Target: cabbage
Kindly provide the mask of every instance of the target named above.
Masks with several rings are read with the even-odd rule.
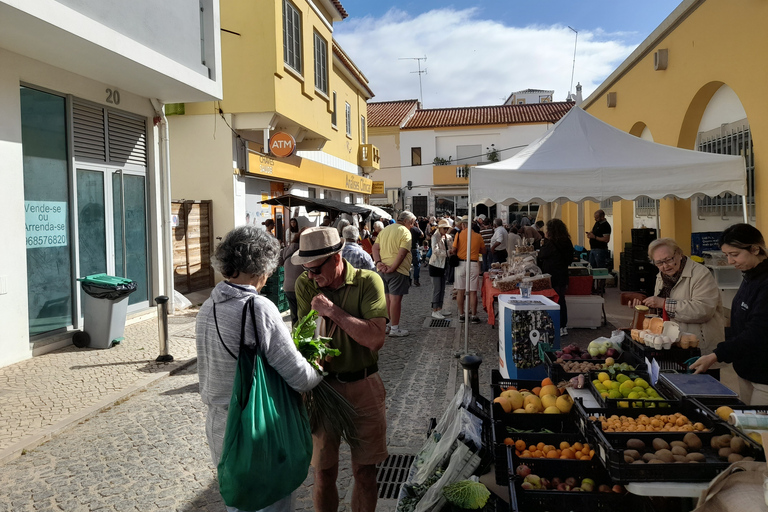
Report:
[[[484,507],[490,495],[489,490],[481,483],[469,480],[464,480],[445,486],[442,491],[443,495],[448,502],[455,506],[467,509],[480,509]]]

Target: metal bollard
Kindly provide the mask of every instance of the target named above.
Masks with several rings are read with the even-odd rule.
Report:
[[[464,381],[465,386],[468,386],[472,391],[474,395],[480,395],[479,386],[479,367],[482,362],[482,357],[475,355],[468,355],[464,355],[460,360],[463,369]]]
[[[156,358],[156,362],[173,362],[173,356],[169,354],[168,317],[168,305],[169,297],[165,296],[160,296],[155,298],[158,310],[158,318],[159,340],[160,355]]]

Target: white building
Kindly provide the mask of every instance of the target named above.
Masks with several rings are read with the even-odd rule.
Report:
[[[420,109],[417,100],[391,102],[369,103],[369,141],[380,149],[381,168],[372,173],[375,190],[384,191],[371,196],[371,204],[390,204],[392,197],[387,195],[387,190],[396,191],[399,196],[399,207],[410,210],[417,216],[440,215],[446,212],[461,216],[468,212],[468,179],[457,176],[457,168],[486,164],[511,157],[543,134],[574,106],[572,102],[434,109]],[[478,212],[508,220],[509,208],[499,205],[499,209],[479,206]],[[383,182],[376,188],[376,181]]]
[[[209,100],[221,97],[218,0],[133,0],[129,2],[106,2],[99,0],[0,0],[0,169],[0,207],[4,248],[0,255],[0,367],[71,343],[72,334],[83,325],[78,277],[101,272],[132,278],[139,287],[130,297],[129,313],[154,306],[154,296],[171,293],[168,258],[170,229],[163,107],[164,103]]]
[[[548,90],[530,89],[520,90],[522,91],[512,92],[504,103],[504,105],[520,105],[542,103],[551,103],[553,100],[554,90]]]

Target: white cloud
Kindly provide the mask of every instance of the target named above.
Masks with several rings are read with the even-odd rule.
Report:
[[[496,21],[478,18],[478,9],[455,10],[447,8],[429,11],[413,18],[401,10],[393,9],[380,18],[367,17],[347,20],[335,27],[334,37],[370,81],[370,85],[376,96],[372,101],[381,101],[419,98],[419,83],[416,60],[399,60],[405,57],[428,57],[421,64],[428,72],[421,76],[425,108],[489,105],[498,105],[513,91],[529,88],[554,89],[556,102],[566,99],[571,80],[575,34],[564,25],[511,27]],[[581,82],[585,98],[629,55],[636,45],[626,43],[632,34],[579,31],[573,84]]]

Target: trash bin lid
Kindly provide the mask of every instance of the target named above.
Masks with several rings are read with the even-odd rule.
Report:
[[[134,282],[130,279],[117,276],[113,276],[103,273],[86,276],[86,277],[76,279],[82,283],[104,288],[115,288],[119,286],[133,283]]]

